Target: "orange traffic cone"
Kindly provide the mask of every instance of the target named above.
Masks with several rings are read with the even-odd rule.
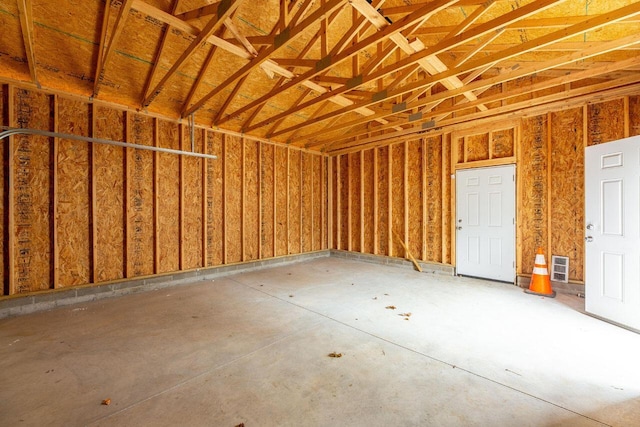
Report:
[[[552,290],[550,279],[544,255],[544,252],[542,248],[538,248],[535,259],[535,263],[529,289],[525,289],[524,292],[531,294],[550,297],[553,298],[556,296],[556,292]]]

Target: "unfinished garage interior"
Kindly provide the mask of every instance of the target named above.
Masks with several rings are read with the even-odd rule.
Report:
[[[640,426],[640,1],[613,0],[0,0],[1,219],[0,224],[0,425],[379,426],[395,425],[480,426]],[[555,296],[525,293],[539,273],[541,247]]]

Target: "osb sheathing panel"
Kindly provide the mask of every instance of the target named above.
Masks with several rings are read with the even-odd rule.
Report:
[[[548,213],[548,187],[547,183],[548,163],[547,145],[548,135],[548,123],[546,114],[522,120],[521,129],[521,140],[519,152],[520,159],[517,170],[517,184],[519,189],[518,224],[520,239],[518,246],[521,262],[517,273],[524,274],[532,274],[537,247],[546,248],[548,237]]]
[[[276,256],[284,255],[288,255],[288,236],[287,232],[288,228],[289,207],[287,203],[288,191],[287,187],[288,161],[288,149],[276,145],[275,168],[276,218]]]
[[[426,153],[425,151],[426,175],[426,194],[424,194],[426,210],[424,215],[426,236],[426,261],[442,262],[442,219],[443,211],[442,206],[443,202],[442,197],[442,146],[441,135],[425,139]]]
[[[29,76],[29,69],[22,37],[6,37],[7,34],[22,35],[18,11],[17,2],[5,1],[0,6],[0,28],[2,28],[2,50],[4,54],[0,54],[0,66],[2,69],[2,74],[8,78],[16,80],[24,80],[25,76]],[[34,27],[34,34],[36,30]]]
[[[349,181],[349,168],[348,155],[343,155],[339,157],[340,179],[340,209],[339,213],[340,217],[340,226],[339,233],[340,245],[337,249],[348,250],[349,235],[348,233],[349,209],[348,211],[349,203],[349,192],[353,191]]]
[[[294,254],[301,252],[301,176],[301,152],[290,149],[289,154],[289,236],[289,253]]]
[[[404,143],[400,143],[391,146],[391,182],[392,204],[391,214],[392,232],[396,234],[392,236],[392,255],[398,257],[405,257],[405,251],[401,244],[400,240],[404,241],[405,237],[405,232],[404,228],[405,222],[405,207],[404,203],[405,199],[404,194],[405,186],[404,178],[405,170],[404,166],[405,158],[405,150]]]
[[[203,258],[202,254],[203,244],[202,240],[203,236],[203,212],[202,208],[203,198],[202,173],[203,159],[186,156],[182,158],[183,166],[183,201],[184,205],[183,214],[183,235],[182,240],[183,262],[182,269],[191,269],[203,266]],[[196,152],[203,152],[203,130],[197,128],[194,132],[194,147]],[[186,126],[182,128],[185,133],[183,140],[183,150],[191,150],[190,141],[189,130]]]
[[[261,249],[263,258],[271,257],[275,256],[274,247],[274,199],[275,195],[274,170],[274,146],[269,144],[262,144],[261,163],[261,205],[262,213],[261,217],[262,221],[261,226]]]
[[[313,224],[312,220],[313,212],[313,195],[312,177],[313,171],[312,167],[313,155],[302,152],[302,159],[301,168],[302,184],[301,194],[302,202],[302,252],[307,252],[312,250],[312,244]]]
[[[630,96],[629,99],[629,122],[630,136],[640,135],[640,96]]]
[[[360,158],[360,152],[348,154],[349,160],[350,185],[351,207],[350,214],[351,228],[351,233],[349,237],[351,242],[351,250],[359,252],[361,251],[360,239],[361,215],[361,180],[360,169],[361,165]]]
[[[324,248],[322,237],[324,233],[322,220],[324,212],[323,211],[325,204],[323,197],[327,197],[325,192],[323,194],[323,176],[324,158],[321,156],[313,155],[311,158],[312,163],[313,193],[313,206],[312,237],[312,250],[320,250]]]
[[[207,160],[207,240],[207,266],[219,265],[223,263],[224,221],[223,174],[224,155],[222,146],[225,135],[209,131],[207,133],[207,153],[218,156],[218,160]]]
[[[153,156],[150,151],[127,148],[128,201],[127,224],[127,277],[149,275],[154,273],[154,245],[153,214],[154,206],[153,183]],[[130,142],[143,145],[153,145],[153,119],[139,114],[130,114],[128,125],[130,129],[128,131]]]
[[[227,135],[225,145],[225,184],[226,188],[225,195],[225,240],[228,264],[229,263],[242,261],[242,232],[241,228],[242,218],[242,138],[235,136]]]
[[[374,186],[378,184],[376,178],[374,175],[374,150],[370,149],[364,151],[363,175],[364,179],[362,183],[363,187],[364,201],[364,208],[363,217],[364,221],[363,225],[364,229],[364,245],[361,252],[370,253],[374,253]]]
[[[4,164],[8,159],[8,139],[4,138],[1,142],[0,151],[0,181],[3,183],[0,186],[0,198],[3,208],[0,217],[0,254],[3,254],[0,257],[0,295],[4,295],[9,290],[4,287],[8,288],[8,283],[5,284],[5,279],[8,279],[8,275],[5,271],[5,258],[6,254],[5,241],[5,224],[8,220],[7,204],[5,198],[8,194],[8,176],[5,176],[5,170],[8,166]],[[8,126],[8,121],[5,115],[5,104],[8,99],[8,91],[6,86],[0,84],[0,125],[4,126]]]
[[[96,242],[97,259],[94,267],[96,271],[95,277],[98,282],[124,278],[124,221],[126,217],[124,213],[124,148],[107,145],[99,144],[94,147],[94,172],[96,192],[96,206],[95,219],[97,227]],[[95,137],[120,141],[124,141],[124,114],[120,111],[104,107],[95,106]]]
[[[375,213],[378,218],[378,254],[383,255],[389,255],[389,222],[390,218],[389,205],[389,163],[390,147],[382,147],[378,149],[378,172],[376,180],[378,199],[378,211]]]
[[[158,162],[157,167],[158,182],[156,198],[157,202],[158,231],[157,235],[159,252],[158,273],[174,271],[179,270],[180,232],[180,225],[179,221],[180,203],[179,157],[173,154],[157,153]],[[180,149],[179,124],[163,120],[158,120],[158,144],[161,148]]]
[[[588,105],[587,142],[589,146],[614,141],[624,138],[624,99],[618,99],[610,101]]]
[[[504,158],[513,156],[515,153],[514,149],[515,145],[514,128],[510,128],[512,129],[498,130],[491,133],[491,146],[492,158]]]
[[[411,253],[414,258],[418,259],[422,257],[423,239],[423,184],[422,165],[423,153],[422,140],[413,140],[408,142],[407,169],[408,198],[407,202],[408,210],[408,246]]]
[[[255,141],[250,141],[246,140],[244,143],[245,147],[245,193],[244,216],[244,232],[245,260],[254,260],[259,258],[260,233],[259,188],[258,151],[259,143]]]
[[[58,143],[57,170],[57,190],[56,223],[58,244],[59,280],[56,287],[61,287],[85,284],[91,282],[91,263],[92,253],[90,227],[90,168],[89,145],[84,142],[60,139]],[[89,105],[83,102],[73,101],[63,98],[58,98],[58,132],[84,136],[89,136],[90,119]]]
[[[338,202],[339,198],[338,185],[338,161],[339,157],[337,156],[328,159],[331,165],[331,174],[330,178],[331,192],[331,203],[332,209],[329,213],[331,216],[331,229],[329,230],[331,234],[330,240],[332,249],[339,249],[338,244],[339,222],[338,224],[339,209]]]
[[[442,186],[443,185],[442,207],[443,225],[443,231],[442,238],[443,252],[442,263],[452,263],[451,254],[452,245],[451,232],[451,217],[453,201],[452,192],[452,182],[451,178],[452,173],[451,166],[451,157],[452,153],[451,138],[450,134],[441,135],[442,141],[443,170],[444,169]]]
[[[50,232],[51,222],[50,178],[51,150],[48,137],[21,135],[14,137],[14,160],[13,164],[15,181],[13,202],[15,226],[14,232],[14,293],[23,293],[46,289],[52,286],[51,274],[52,261]],[[13,100],[15,114],[10,126],[45,130],[51,130],[51,98],[39,92],[17,89]]]
[[[550,163],[552,180],[550,188],[551,254],[556,255],[568,256],[570,260],[569,280],[583,280],[584,228],[584,154],[583,131],[583,112],[582,108],[575,109],[552,113],[551,118],[551,144]]]
[[[481,134],[477,135],[471,135],[467,137],[466,149],[467,151],[466,156],[467,156],[466,160],[469,162],[489,159],[489,145],[488,134]]]

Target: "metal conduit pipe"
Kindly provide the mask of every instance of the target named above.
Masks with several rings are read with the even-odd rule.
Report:
[[[0,140],[13,135],[25,134],[59,138],[73,140],[117,146],[121,147],[152,151],[178,155],[189,156],[216,160],[217,156],[208,154],[185,151],[151,146],[147,146],[133,143],[123,142],[105,139],[53,132],[24,128],[12,128],[2,126],[3,131],[0,134]]]

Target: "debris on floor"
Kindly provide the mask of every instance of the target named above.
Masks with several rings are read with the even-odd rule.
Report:
[[[395,310],[396,308],[395,306],[391,305],[384,307],[387,309]]]
[[[110,405],[111,401],[111,399],[109,398],[105,399],[101,402],[101,404],[106,406]]]
[[[292,294],[289,295],[290,299],[291,298],[295,296]]]
[[[338,358],[342,357],[342,353],[339,353],[333,352],[328,354],[328,357],[334,358]]]
[[[413,314],[409,312],[406,313],[401,313],[397,315],[407,318],[405,319],[408,320],[408,318]]]
[[[245,427],[245,424],[243,423],[241,423],[235,426],[236,427]]]

